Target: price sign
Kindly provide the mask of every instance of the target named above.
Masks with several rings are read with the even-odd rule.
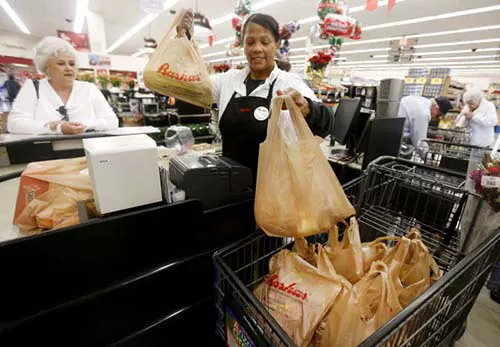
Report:
[[[416,80],[416,84],[420,84],[421,85],[426,83],[427,82],[427,78],[425,77],[420,77],[422,78],[417,78]]]
[[[405,83],[406,84],[413,84],[415,83],[415,79],[413,78],[407,77],[407,79],[406,77],[404,81]]]
[[[481,180],[481,184],[483,188],[500,188],[500,177],[490,176],[483,176]]]
[[[431,81],[431,85],[439,85],[443,84],[443,79],[441,78],[432,78]]]

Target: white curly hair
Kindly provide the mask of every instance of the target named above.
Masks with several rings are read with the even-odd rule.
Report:
[[[478,104],[482,101],[484,97],[484,93],[481,90],[477,89],[468,89],[463,95],[463,99],[465,103],[471,102],[474,104]]]
[[[46,73],[47,65],[47,61],[50,57],[54,57],[61,53],[65,53],[74,56],[76,61],[77,56],[77,52],[71,44],[64,40],[60,38],[53,36],[45,36],[34,48],[35,52],[34,61],[37,68],[40,73]]]

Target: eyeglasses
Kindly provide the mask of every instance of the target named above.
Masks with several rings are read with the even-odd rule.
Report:
[[[63,116],[62,120],[67,121],[69,121],[69,116],[68,116],[66,107],[63,105],[61,106],[56,110],[60,113],[59,114]]]

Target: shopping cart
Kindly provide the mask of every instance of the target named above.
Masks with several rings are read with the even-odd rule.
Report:
[[[429,127],[428,129],[427,138],[455,143],[464,144],[469,144],[471,136],[470,130],[469,128],[449,129],[443,129],[435,127]]]
[[[460,251],[459,232],[464,200],[473,199],[480,205],[480,198],[457,187],[416,174],[414,168],[409,170],[402,168],[417,167],[422,165],[399,159],[383,157],[371,164],[362,178],[347,186],[346,193],[356,207],[361,237],[364,242],[386,235],[405,235],[412,226],[420,227],[423,239],[444,273],[443,277],[364,342],[362,346],[384,345],[399,346],[439,346],[452,341],[464,324],[472,306],[491,269],[494,255],[500,250],[500,233],[496,233],[466,256]],[[226,335],[250,346],[295,346],[293,342],[260,302],[253,296],[252,291],[267,275],[270,258],[284,248],[291,248],[293,242],[266,236],[262,231],[214,254],[214,261],[217,273],[215,284],[217,313],[217,334],[226,341]]]

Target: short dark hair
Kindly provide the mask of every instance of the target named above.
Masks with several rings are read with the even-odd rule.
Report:
[[[243,27],[242,35],[243,39],[246,33],[247,28],[250,23],[254,23],[261,26],[270,31],[274,38],[276,42],[280,42],[280,32],[279,25],[275,18],[269,15],[264,14],[260,13],[256,13],[249,16],[246,20]]]

